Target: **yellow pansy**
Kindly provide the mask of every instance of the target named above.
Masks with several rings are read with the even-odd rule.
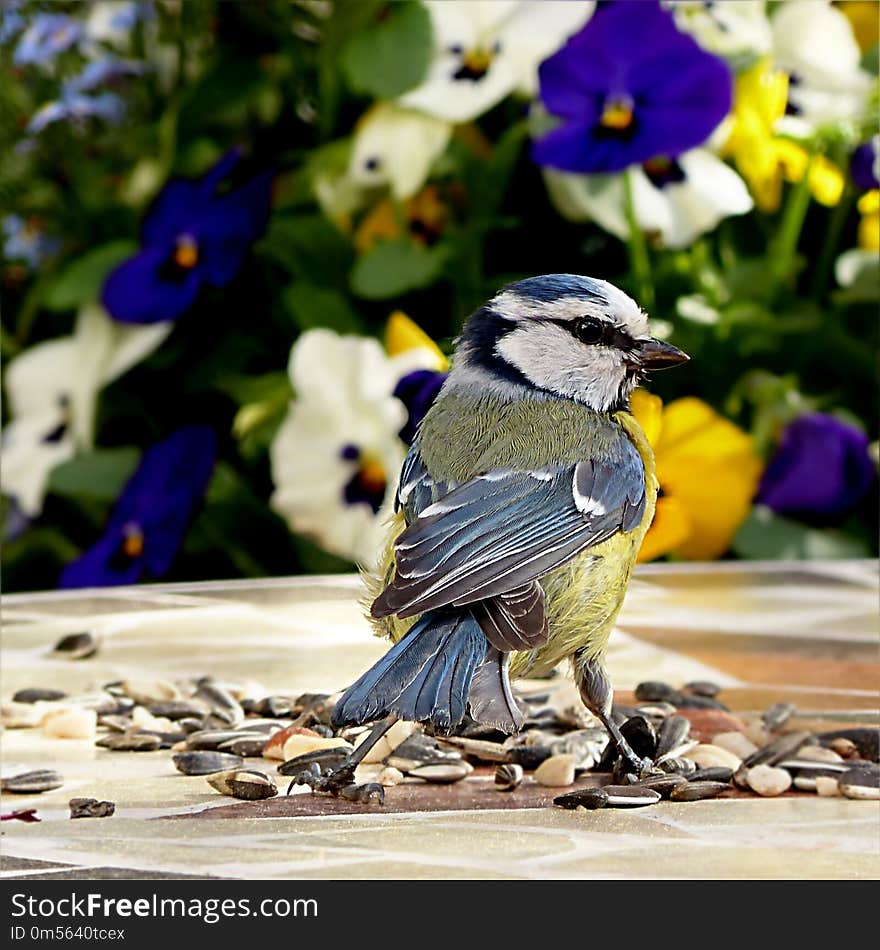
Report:
[[[690,560],[713,560],[726,552],[736,531],[749,512],[763,466],[748,435],[701,400],[691,397],[675,400],[663,408],[660,398],[638,389],[632,396],[632,410],[654,448],[660,492],[654,520],[645,538],[638,561],[647,561],[668,553]]]
[[[866,52],[878,44],[878,31],[880,31],[880,4],[875,0],[843,0],[836,5],[850,22],[855,38],[862,52]]]
[[[875,189],[866,193],[859,199],[858,208],[861,215],[858,232],[858,245],[861,249],[875,252],[880,251],[880,190]]]
[[[354,234],[354,245],[359,253],[365,253],[381,240],[393,240],[407,235],[416,242],[427,245],[433,244],[444,230],[448,217],[448,206],[441,200],[439,188],[430,184],[396,208],[391,199],[387,198],[380,201],[367,213]]]
[[[430,368],[440,372],[445,372],[449,367],[448,360],[432,339],[413,321],[402,311],[396,310],[389,317],[385,330],[385,349],[389,356],[396,356],[414,349],[423,349],[428,350],[435,356],[435,365]]]
[[[775,124],[785,113],[789,82],[787,74],[777,69],[765,58],[738,77],[730,130],[721,155],[733,158],[739,171],[748,183],[757,205],[764,211],[771,212],[779,208],[783,180],[793,183],[800,181],[807,173],[810,190],[816,201],[827,206],[837,205],[842,194],[845,180],[842,171],[824,156],[814,155],[811,163],[809,153],[797,143],[774,135]]]

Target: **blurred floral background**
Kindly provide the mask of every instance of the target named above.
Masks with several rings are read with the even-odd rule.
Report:
[[[876,554],[878,244],[878,3],[813,0],[696,2],[505,0],[131,0],[64,2],[1,1],[0,54],[3,430],[0,446],[5,590],[349,570],[374,558],[407,443],[442,382],[453,340],[467,314],[507,282],[542,273],[571,272],[609,279],[636,297],[654,319],[654,331],[690,352],[691,364],[637,392],[633,404],[656,450],[662,494],[641,560],[866,556]]]

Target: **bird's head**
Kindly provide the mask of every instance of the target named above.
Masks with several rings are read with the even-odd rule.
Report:
[[[503,380],[579,401],[600,412],[625,406],[633,389],[649,370],[666,369],[689,359],[680,349],[650,336],[647,316],[630,297],[606,281],[576,275],[562,274],[534,277],[508,285],[469,318],[456,342],[456,366],[473,378],[475,373],[486,372],[497,383]]]

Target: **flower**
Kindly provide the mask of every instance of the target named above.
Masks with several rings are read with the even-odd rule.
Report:
[[[418,345],[389,358],[375,339],[339,335],[323,328],[304,332],[291,349],[289,371],[295,397],[269,451],[275,489],[270,505],[283,516],[292,530],[311,537],[330,553],[372,567],[379,554],[387,520],[391,514],[395,484],[406,450],[399,433],[407,423],[407,409],[393,393],[401,378],[416,368],[431,369],[438,365],[437,347],[426,347],[420,339]],[[399,337],[403,329],[398,326],[390,335]]]
[[[872,80],[860,67],[861,53],[850,22],[842,12],[823,0],[789,0],[780,6],[771,19],[775,62],[792,77],[788,99],[788,118],[780,125],[780,129],[798,135],[810,135],[817,125],[852,119],[864,111]]]
[[[748,212],[753,205],[746,186],[736,173],[707,150],[694,149],[674,159],[656,158],[632,169],[632,186],[634,210],[639,227],[657,243],[672,248],[688,247],[699,236],[713,229],[723,218]],[[625,184],[620,175],[576,175],[546,170],[544,174],[550,196],[560,213],[570,220],[594,220],[607,231],[626,241],[629,236],[629,226],[626,215]]]
[[[549,113],[563,121],[532,145],[536,163],[565,171],[589,173],[615,172],[661,155],[673,158],[705,141],[730,110],[732,76],[722,59],[700,49],[693,39],[676,28],[673,18],[656,3],[640,3],[634,15],[632,5],[618,0],[601,7],[583,30],[540,66],[540,98]]]
[[[420,192],[403,202],[402,208],[398,208],[389,198],[378,202],[365,214],[353,236],[353,243],[359,253],[366,253],[380,241],[398,239],[407,235],[413,242],[428,246],[434,244],[444,230],[448,219],[448,205],[441,199],[439,187],[427,184]]]
[[[95,96],[91,96],[62,90],[61,98],[42,105],[32,117],[25,131],[32,135],[36,135],[52,124],[62,121],[68,121],[80,127],[88,118],[97,118],[110,123],[118,123],[123,118],[125,110],[124,103],[117,95],[108,92]]]
[[[80,73],[66,82],[64,88],[67,93],[74,94],[90,91],[106,83],[111,82],[123,77],[138,75],[144,72],[145,68],[142,64],[112,56],[106,56],[93,60],[86,64]]]
[[[80,42],[83,37],[83,26],[73,18],[63,14],[48,14],[42,13],[36,15],[31,23],[19,39],[12,61],[18,66],[29,65],[49,66],[57,55],[64,52]]]
[[[860,249],[876,254],[880,249],[880,190],[874,189],[860,198],[857,207],[862,217],[859,226],[858,244]]]
[[[854,150],[850,164],[850,171],[853,182],[860,190],[867,191],[880,188],[880,135],[875,135],[867,142],[860,145]]]
[[[670,0],[664,4],[673,14],[678,28],[692,35],[704,49],[734,61],[769,53],[772,46],[772,34],[764,0],[738,0],[734,3],[726,2],[720,3],[709,0]]]
[[[169,571],[196,506],[203,497],[212,473],[216,454],[216,440],[212,429],[202,426],[186,426],[145,452],[138,468],[128,481],[114,508],[102,537],[62,572],[60,583],[61,588],[99,587],[135,583],[144,577],[161,578]]]
[[[660,491],[654,520],[646,535],[639,557],[642,562],[670,553],[687,560],[711,560],[720,557],[728,548],[738,528],[748,514],[762,468],[750,437],[699,399],[687,397],[676,400],[664,407],[659,397],[637,389],[632,396],[632,410],[654,449]]]
[[[435,159],[446,149],[451,133],[451,127],[448,123],[390,103],[379,103],[368,111],[357,126],[348,174],[354,184],[362,188],[372,188],[386,184],[395,198],[399,200],[409,198],[421,188]]]
[[[222,188],[240,160],[239,150],[233,150],[223,157],[201,180],[174,179],[166,185],[145,217],[142,227],[142,249],[139,254],[118,266],[104,284],[102,301],[113,318],[122,322],[143,324],[176,319],[193,304],[203,284],[224,287],[237,273],[251,244],[264,233],[268,218],[271,193],[271,177],[263,172],[241,185]]]
[[[129,41],[131,32],[143,13],[141,4],[124,0],[102,0],[91,7],[86,24],[86,32],[89,40],[106,43],[117,47],[126,45]]]
[[[757,501],[782,514],[836,519],[850,513],[864,498],[877,476],[869,452],[869,438],[858,429],[832,416],[821,413],[808,413],[789,423],[783,430],[779,444],[761,479]]]
[[[839,0],[836,4],[837,9],[845,15],[849,21],[855,38],[862,53],[869,52],[878,42],[878,30],[880,30],[880,5],[874,0]]]
[[[400,97],[400,104],[452,123],[465,123],[480,116],[516,90],[531,95],[536,85],[535,74],[538,64],[584,24],[593,12],[595,3],[580,0],[438,0],[429,0],[426,4],[431,17],[434,37],[433,57],[425,81]]]
[[[4,0],[3,7],[2,16],[0,16],[0,45],[4,45],[11,39],[22,31],[25,26],[25,21],[20,11],[23,6],[24,0]]]
[[[738,170],[746,180],[758,207],[767,212],[776,211],[780,205],[783,180],[798,182],[807,174],[810,190],[816,201],[829,206],[837,205],[843,192],[844,175],[836,165],[822,155],[811,156],[800,144],[777,135],[777,125],[785,114],[789,80],[785,73],[772,67],[770,60],[765,57],[737,78],[732,120],[720,154],[733,158]]]
[[[60,463],[72,457],[78,448],[89,448],[92,443],[96,400],[101,388],[121,375],[155,349],[170,332],[170,324],[158,324],[148,327],[125,327],[111,321],[100,306],[91,303],[81,309],[72,335],[37,344],[10,361],[4,373],[10,420],[4,427],[0,451],[0,481],[3,493],[15,499],[26,516],[35,517],[40,513],[50,472]]]
[[[60,249],[61,243],[59,238],[46,235],[36,220],[32,219],[26,220],[14,213],[3,217],[2,230],[4,237],[3,254],[6,259],[12,261],[23,261],[32,271]]]

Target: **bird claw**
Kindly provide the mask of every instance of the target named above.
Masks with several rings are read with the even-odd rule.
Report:
[[[306,785],[314,792],[328,793],[335,797],[341,797],[349,801],[380,804],[384,804],[384,788],[376,783],[357,784],[354,779],[357,764],[347,763],[322,771],[316,762],[293,778],[287,790],[288,796],[295,786]]]

